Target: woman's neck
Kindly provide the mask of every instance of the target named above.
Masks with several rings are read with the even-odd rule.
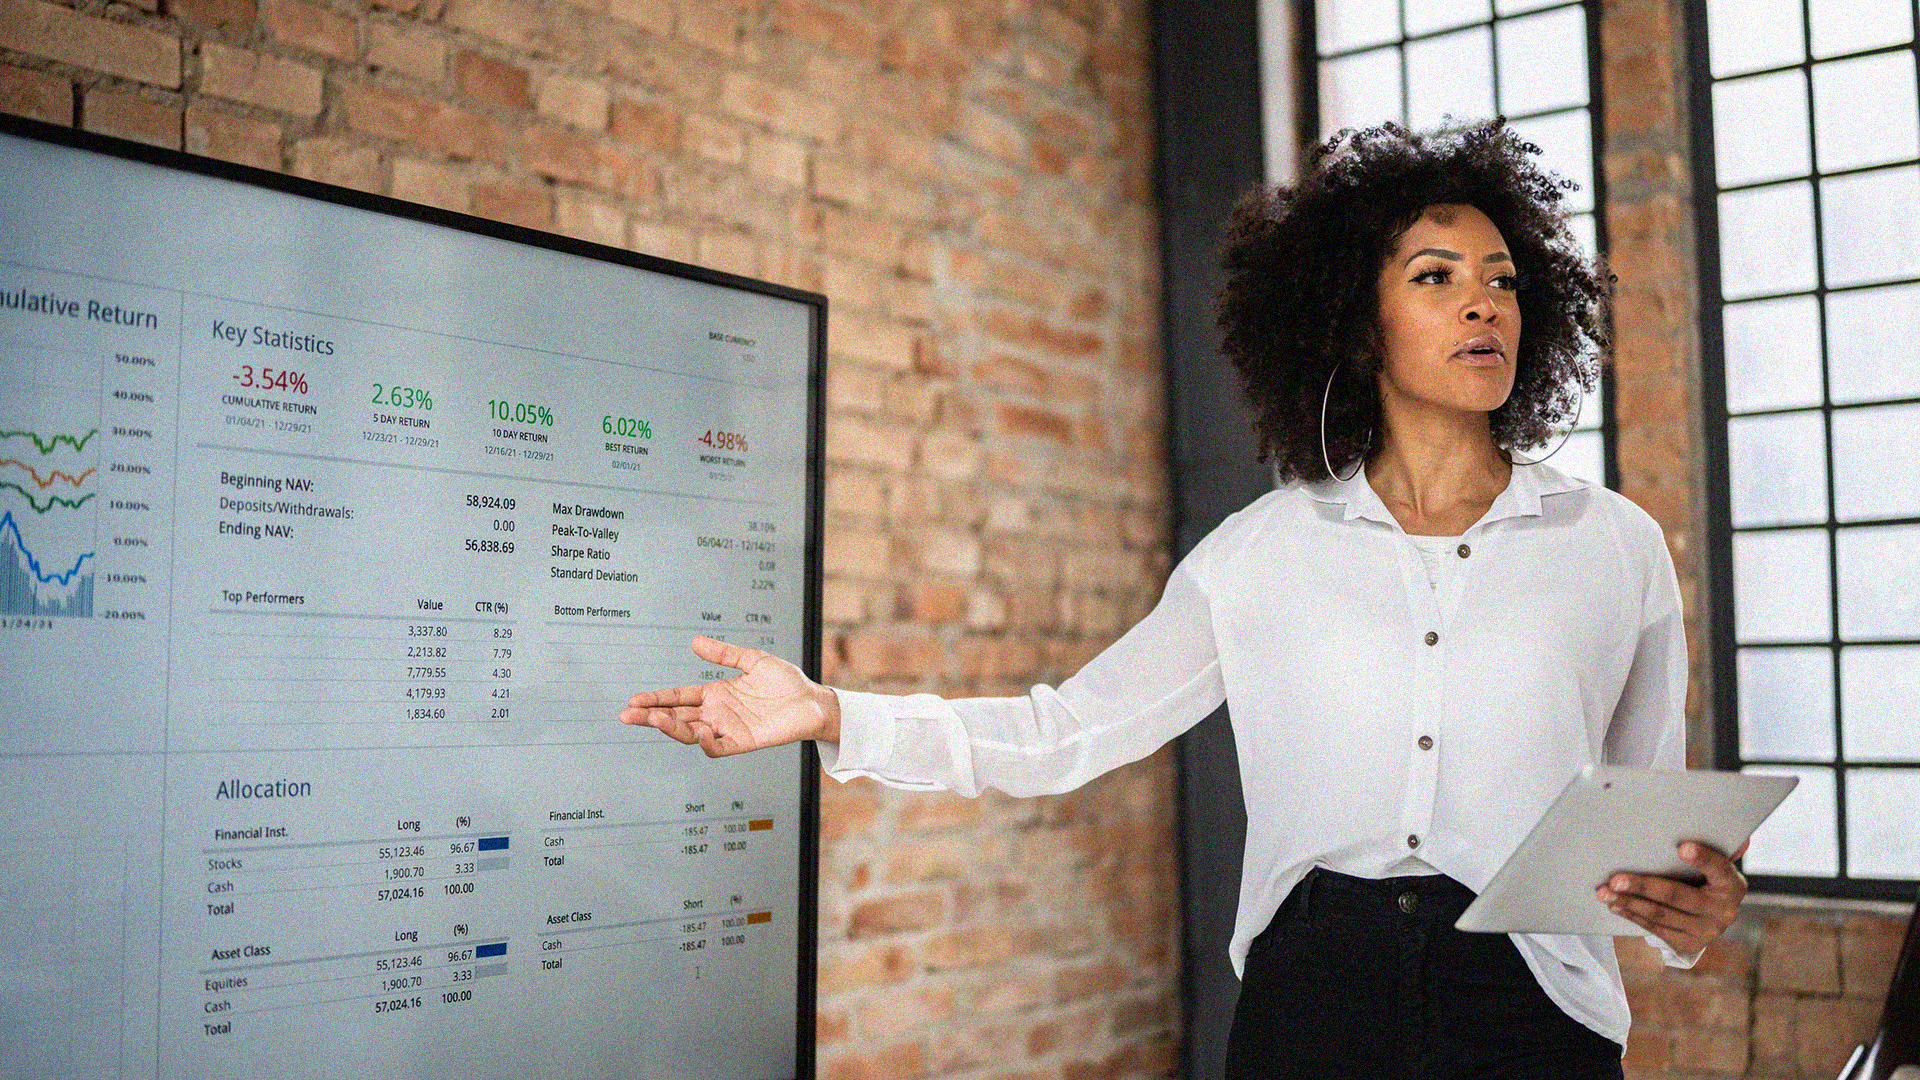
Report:
[[[1479,439],[1463,438],[1416,440],[1391,438],[1365,469],[1366,480],[1407,533],[1417,535],[1457,535],[1479,520],[1511,480],[1512,465],[1494,447],[1484,427]]]

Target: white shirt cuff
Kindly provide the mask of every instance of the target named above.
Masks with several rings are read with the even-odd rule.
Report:
[[[829,776],[843,783],[856,776],[879,777],[878,769],[892,757],[896,723],[885,704],[886,696],[836,689],[840,712],[840,738],[837,743],[817,742],[816,746],[823,768]]]
[[[1677,952],[1663,939],[1651,933],[1644,933],[1643,938],[1661,953],[1665,966],[1682,969],[1692,969],[1704,953],[1705,947],[1689,956]]]

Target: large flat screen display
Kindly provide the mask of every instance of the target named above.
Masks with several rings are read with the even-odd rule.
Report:
[[[613,718],[631,691],[721,677],[687,649],[696,633],[760,647],[816,671],[822,297],[183,156],[6,120],[0,134],[0,789],[0,1071],[13,1078],[630,1078],[764,1080],[811,1075],[816,767],[803,747],[716,761]]]

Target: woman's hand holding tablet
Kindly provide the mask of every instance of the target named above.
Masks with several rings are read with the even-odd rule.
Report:
[[[1633,922],[1664,940],[1677,954],[1694,957],[1734,921],[1747,890],[1747,881],[1733,862],[1743,854],[1748,846],[1745,842],[1730,856],[1701,843],[1689,841],[1678,845],[1679,856],[1706,876],[1704,884],[1696,885],[1666,877],[1618,872],[1596,890],[1596,897],[1614,913]]]

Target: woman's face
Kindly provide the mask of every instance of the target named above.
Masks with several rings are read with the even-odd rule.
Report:
[[[1438,205],[1428,208],[1400,238],[1382,269],[1378,283],[1379,319],[1385,350],[1381,387],[1384,402],[1432,410],[1487,413],[1501,406],[1511,393],[1521,330],[1515,264],[1497,227],[1479,209],[1464,205]]]

